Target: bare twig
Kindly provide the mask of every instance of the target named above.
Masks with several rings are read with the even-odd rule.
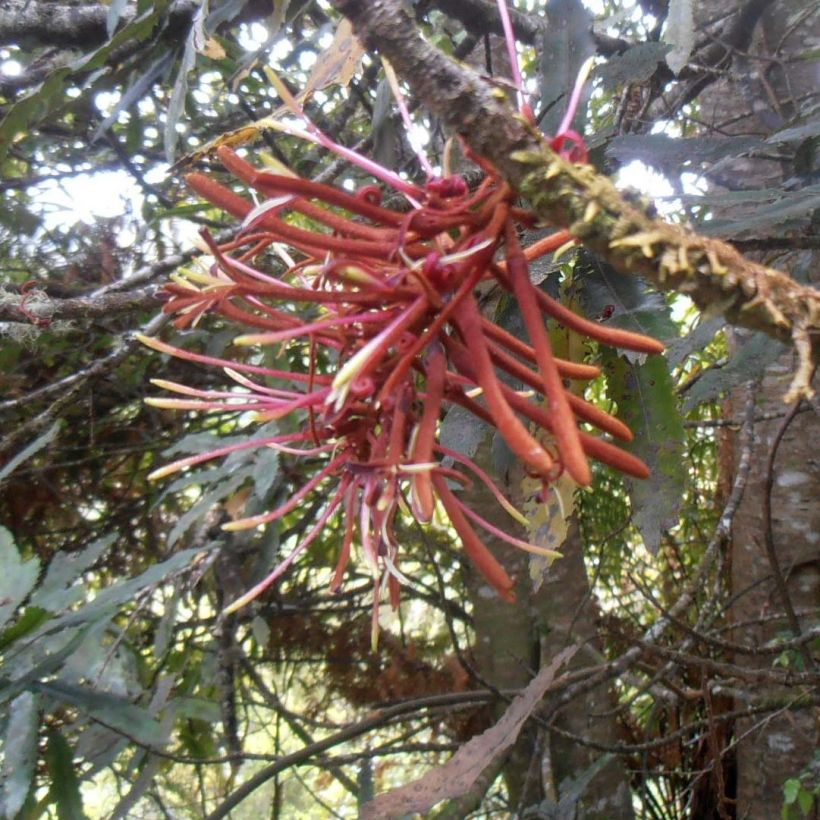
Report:
[[[56,393],[62,393],[47,408],[18,426],[4,437],[0,445],[0,457],[6,456],[23,446],[27,439],[38,434],[70,407],[89,382],[109,372],[122,362],[138,348],[140,343],[133,334],[128,334],[109,355],[96,361],[88,367],[75,373],[32,394],[0,404],[0,410],[10,410],[28,403],[34,398],[41,399]],[[141,329],[142,335],[153,336],[170,320],[166,314],[158,314]]]
[[[86,320],[160,307],[161,302],[157,287],[151,284],[150,286],[128,291],[115,291],[99,295],[92,294],[66,298],[52,298],[41,292],[36,290],[21,294],[14,294],[7,292],[0,292],[0,321],[27,323],[36,323],[46,327],[51,321],[66,320]]]

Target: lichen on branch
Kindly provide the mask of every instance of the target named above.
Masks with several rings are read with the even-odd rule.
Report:
[[[465,140],[475,152],[491,161],[504,179],[529,200],[538,217],[555,226],[568,229],[621,273],[641,275],[661,290],[674,290],[690,297],[700,309],[722,312],[730,323],[760,331],[793,345],[799,362],[786,401],[812,397],[811,382],[820,350],[820,293],[784,273],[744,258],[733,246],[658,219],[648,201],[632,200],[617,190],[609,178],[589,166],[571,164],[557,155],[541,135],[510,109],[506,95],[464,64],[457,64],[424,40],[398,0],[332,0],[334,6],[352,21],[357,34],[368,47],[383,53],[425,106]]]

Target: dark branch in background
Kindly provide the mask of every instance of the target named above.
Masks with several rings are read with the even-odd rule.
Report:
[[[239,648],[240,658],[240,663],[258,691],[275,712],[279,714],[300,741],[308,748],[316,742],[300,722],[299,716],[285,709],[278,696],[270,690],[249,658]],[[327,764],[327,769],[351,795],[357,796],[358,792],[357,784],[337,765]]]
[[[160,307],[162,302],[158,294],[158,286],[152,285],[133,291],[115,292],[100,296],[91,295],[68,298],[51,298],[36,290],[21,294],[14,294],[0,291],[0,321],[30,323],[46,326],[52,321],[63,320],[85,320]]]
[[[369,717],[311,745],[290,754],[283,756],[270,765],[263,768],[226,798],[212,813],[207,816],[206,820],[219,820],[229,814],[238,804],[281,771],[304,762],[326,750],[385,725],[395,718],[427,708],[468,703],[482,703],[493,700],[494,694],[487,692],[476,691],[432,696],[398,704],[380,710]]]
[[[716,69],[726,69],[731,62],[733,53],[737,51],[745,51],[751,43],[757,23],[768,8],[773,4],[774,0],[748,0],[727,23],[720,36],[702,51],[693,56],[694,63],[681,72],[680,79],[691,80],[674,104],[676,109],[696,98],[706,87],[716,81],[721,74]]]
[[[461,22],[467,31],[475,35],[494,34],[503,36],[503,30],[497,4],[494,0],[433,0],[421,5],[422,9],[433,7]],[[510,8],[510,15],[517,37],[522,42],[533,45],[540,34],[548,29],[548,20],[544,15],[529,14]]]
[[[0,45],[24,45],[29,39],[39,46],[53,46],[86,50],[91,46],[104,44],[108,39],[107,28],[108,6],[101,3],[85,4],[74,4],[33,0],[4,0],[0,13]],[[171,29],[179,31],[187,27],[200,4],[194,0],[177,0],[171,6],[167,18]],[[128,5],[124,10],[119,23],[120,27],[133,21],[137,15],[136,5]]]
[[[430,0],[422,9],[432,6],[460,22],[471,35],[482,36],[489,33],[503,36],[503,30],[498,13],[497,3],[492,0]],[[536,44],[539,37],[549,29],[549,18],[543,13],[527,13],[510,8],[510,15],[517,38],[522,42],[531,45]],[[624,51],[633,44],[625,40],[592,32],[600,56],[610,56]],[[667,68],[668,79],[673,76]]]
[[[699,235],[657,219],[648,203],[627,200],[608,179],[589,166],[574,165],[558,157],[538,134],[508,108],[506,97],[468,67],[456,64],[424,40],[398,0],[333,0],[335,6],[352,21],[358,34],[369,47],[386,55],[428,109],[461,135],[474,151],[492,162],[504,178],[527,198],[542,220],[567,229],[620,272],[640,274],[662,290],[675,290],[690,296],[701,309],[720,307],[731,323],[763,331],[776,338],[794,343],[800,363],[787,399],[812,396],[811,379],[820,338],[820,292],[797,283],[790,276],[746,259],[727,243]]]
[[[41,399],[56,393],[62,393],[47,408],[16,427],[0,441],[0,459],[9,456],[26,444],[28,439],[40,433],[72,405],[88,384],[110,372],[140,347],[140,342],[129,333],[108,356],[97,360],[88,367],[19,399],[10,400],[0,405],[0,411],[13,409],[18,406],[26,405],[36,399]],[[139,331],[144,335],[153,336],[170,320],[166,314],[158,314]],[[4,425],[7,431],[10,425]]]
[[[796,680],[790,671],[749,670],[734,664],[721,663],[696,655],[670,649],[660,643],[684,618],[703,589],[719,550],[724,545],[744,492],[750,468],[753,436],[754,394],[750,389],[740,444],[740,456],[734,484],[713,536],[693,576],[674,605],[643,635],[642,639],[617,658],[603,664],[567,673],[550,686],[551,697],[545,701],[540,715],[532,718],[539,726],[588,747],[624,755],[668,747],[702,731],[708,731],[711,725],[757,714],[769,714],[781,708],[808,708],[817,701],[809,693],[787,694],[785,703],[768,699],[758,700],[750,694],[745,708],[694,720],[676,730],[643,742],[603,744],[567,732],[555,726],[553,722],[559,709],[570,705],[578,695],[610,678],[622,676],[630,669],[653,655],[669,656],[672,660],[670,665],[697,663],[707,668],[727,673],[730,681],[774,676],[778,679]],[[499,698],[504,700],[514,692],[485,690],[434,696],[388,706],[360,722],[353,724],[274,761],[236,789],[207,819],[214,820],[224,817],[247,797],[279,773],[293,766],[325,763],[319,755],[328,749],[390,723],[411,711],[449,705],[490,702]],[[783,641],[779,648],[805,645],[806,635],[799,641]],[[808,683],[816,682],[816,675],[800,675],[799,679]],[[755,647],[742,647],[749,655],[757,652]],[[765,647],[763,654],[773,654],[774,647]],[[351,762],[362,759],[355,754],[349,758]]]
[[[733,245],[743,252],[779,250],[820,250],[820,236],[811,235],[809,236],[795,236],[747,238],[730,240]]]
[[[17,76],[0,76],[0,96],[11,97],[42,82],[54,71],[76,62],[78,52],[87,53],[109,41],[107,30],[108,5],[101,3],[72,4],[40,0],[1,0],[0,5],[0,46],[13,45],[25,49],[31,46],[47,49]],[[193,19],[201,4],[196,0],[175,0],[163,17],[162,26],[155,34],[172,48],[183,43]],[[233,22],[247,22],[268,18],[273,10],[273,0],[250,0]],[[110,54],[107,63],[111,66],[118,66],[145,46],[141,41],[135,39],[127,42]],[[128,4],[119,19],[118,30],[132,22],[137,17],[136,4]]]
[[[570,687],[553,705],[549,718],[562,707],[571,703],[573,699],[621,674],[637,662],[645,654],[645,647],[655,646],[673,625],[675,620],[680,618],[689,610],[704,586],[716,557],[730,536],[732,523],[744,495],[751,465],[753,429],[754,393],[751,389],[746,408],[746,419],[741,433],[740,454],[731,492],[709,543],[691,577],[674,604],[643,635],[640,644],[633,645],[624,654],[605,665],[587,680]],[[647,689],[654,683],[654,679],[647,684]]]

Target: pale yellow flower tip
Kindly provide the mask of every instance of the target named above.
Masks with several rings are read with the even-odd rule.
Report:
[[[221,527],[222,531],[231,532],[240,531],[254,528],[259,525],[260,522],[254,518],[247,518],[225,523]]]
[[[230,615],[242,608],[253,600],[256,596],[252,592],[246,593],[222,610],[222,615]]]

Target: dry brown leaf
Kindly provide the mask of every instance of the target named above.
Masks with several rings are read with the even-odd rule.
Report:
[[[314,92],[334,84],[347,85],[357,69],[364,50],[353,34],[350,22],[345,18],[340,23],[336,31],[333,42],[316,62],[304,88],[296,97],[301,106]],[[235,148],[254,140],[265,130],[271,128],[271,122],[291,112],[287,105],[283,105],[264,118],[220,135],[195,151],[181,158],[169,171],[174,173],[187,166],[213,155],[219,147],[225,145]]]
[[[352,24],[344,17],[338,25],[333,42],[319,57],[313,68],[303,91],[299,96],[300,102],[304,102],[313,92],[335,84],[347,86],[357,69],[360,61],[364,53],[364,49],[353,34]]]
[[[169,173],[174,174],[180,170],[205,159],[213,155],[219,147],[224,146],[236,148],[255,140],[264,129],[264,121],[259,121],[222,134],[215,138],[198,149],[182,157],[169,169]]]
[[[446,799],[455,799],[469,791],[486,768],[515,742],[524,724],[551,685],[559,668],[573,657],[579,647],[568,647],[558,654],[550,665],[542,669],[521,693],[515,698],[499,721],[493,726],[461,747],[445,765],[431,770],[416,781],[378,796],[363,806],[360,815],[361,820],[384,820],[414,813],[426,813],[437,803]]]
[[[224,502],[223,506],[229,516],[233,520],[238,520],[244,516],[247,503],[253,488],[249,486],[237,491]]]
[[[227,56],[224,47],[214,38],[212,37],[207,39],[203,46],[198,49],[200,53],[209,58],[216,60],[222,60]]]

